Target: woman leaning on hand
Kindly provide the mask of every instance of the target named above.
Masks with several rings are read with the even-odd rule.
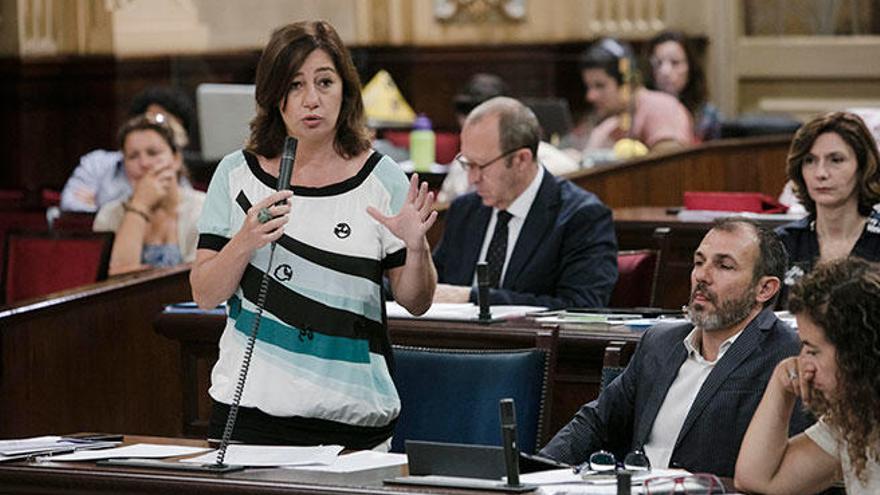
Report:
[[[781,303],[786,297],[788,290],[803,274],[810,272],[815,264],[852,255],[872,261],[880,261],[880,210],[876,205],[880,200],[880,158],[874,139],[860,118],[854,114],[846,112],[834,112],[817,117],[800,128],[793,139],[787,159],[788,178],[795,184],[795,193],[809,214],[803,219],[776,229],[790,256],[790,267],[787,273]]]
[[[93,224],[93,231],[115,231],[109,266],[109,274],[117,274],[153,266],[171,266],[194,261],[198,235],[196,225],[204,199],[204,194],[193,189],[183,177],[184,169],[180,142],[185,141],[185,132],[173,119],[162,113],[152,113],[131,118],[120,128],[119,139],[125,173],[132,185],[132,192],[129,197],[108,202],[100,207]]]
[[[880,265],[857,258],[845,258],[819,266],[792,289],[790,309],[797,319],[799,333],[803,346],[799,356],[783,360],[776,368],[744,438],[737,462],[735,480],[738,489],[769,494],[786,493],[815,493],[829,487],[842,473],[848,495],[880,494],[880,334]],[[803,433],[788,440],[788,418],[799,396],[820,420]]]
[[[227,302],[227,324],[220,341],[220,356],[212,372],[210,394],[214,401],[209,436],[220,438],[238,378],[244,348],[257,307],[260,282],[268,263],[271,242],[277,241],[261,325],[232,438],[247,443],[301,445],[338,444],[355,449],[382,448],[390,437],[400,404],[387,364],[391,348],[387,333],[382,286],[383,275],[387,275],[398,302],[417,315],[429,308],[437,279],[424,233],[434,223],[433,196],[414,174],[410,182],[394,161],[370,149],[360,91],[360,82],[349,54],[331,24],[319,21],[294,23],[275,30],[263,52],[256,73],[257,112],[246,148],[224,157],[212,178],[199,228],[199,248],[191,276],[194,299],[203,309]],[[290,191],[275,192],[284,140],[289,135],[299,140]]]

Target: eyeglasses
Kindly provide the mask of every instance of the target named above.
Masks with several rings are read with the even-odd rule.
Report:
[[[626,455],[622,466],[618,466],[617,460],[613,453],[603,450],[597,451],[590,455],[589,460],[581,465],[574,468],[575,474],[589,475],[591,474],[612,472],[622,468],[629,471],[650,471],[651,465],[647,455],[640,449],[635,449]]]
[[[469,160],[460,153],[455,156],[454,161],[457,163],[467,172],[473,169],[480,171],[500,160],[520,150],[529,147],[527,146],[521,146],[503,153],[497,157],[482,164],[475,163]]]
[[[643,482],[644,492],[647,495],[676,495],[680,494],[693,495],[707,495],[722,494],[726,492],[723,484],[716,476],[709,474],[690,474],[688,475],[657,478],[648,479]]]

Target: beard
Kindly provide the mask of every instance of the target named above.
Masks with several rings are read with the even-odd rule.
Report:
[[[694,325],[704,331],[710,332],[729,328],[747,318],[757,303],[755,299],[757,292],[756,288],[751,286],[737,296],[718,304],[718,296],[701,283],[699,283],[692,291],[687,311],[689,318]],[[713,312],[701,304],[694,304],[694,297],[698,291],[717,308]]]

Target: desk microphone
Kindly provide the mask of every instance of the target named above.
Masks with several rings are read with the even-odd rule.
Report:
[[[507,477],[507,486],[516,487],[520,486],[519,473],[519,452],[517,442],[516,422],[514,404],[513,398],[507,398],[499,400],[502,439]]]
[[[477,295],[479,310],[479,321],[483,322],[487,322],[491,321],[492,317],[490,309],[489,294],[490,283],[489,279],[487,262],[481,261],[476,264],[478,289]]]

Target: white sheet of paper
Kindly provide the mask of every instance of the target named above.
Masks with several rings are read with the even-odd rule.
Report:
[[[338,456],[330,465],[315,466],[301,466],[291,467],[291,469],[298,469],[314,471],[337,473],[349,473],[363,471],[380,468],[404,465],[408,462],[406,454],[396,453],[387,453],[372,451],[360,451],[352,453]]]
[[[389,302],[385,304],[388,318],[406,318],[450,320],[478,320],[479,310],[477,305],[470,303],[434,303],[426,313],[420,316],[414,316],[396,302]],[[546,307],[531,306],[501,305],[494,305],[489,308],[493,318],[515,318],[524,316],[529,313],[546,310]]]
[[[55,456],[51,456],[51,461],[90,461],[103,459],[120,458],[163,458],[193,454],[210,450],[209,448],[173,445],[151,444],[142,443],[107,449],[99,450],[86,450]]]
[[[280,466],[308,465],[312,464],[327,465],[332,464],[339,453],[343,450],[342,446],[336,445],[309,447],[275,446],[249,445],[229,445],[223,462],[232,465],[257,466],[261,467]],[[206,464],[212,464],[216,462],[217,451],[213,451],[201,456],[185,459],[180,462],[186,462]]]

